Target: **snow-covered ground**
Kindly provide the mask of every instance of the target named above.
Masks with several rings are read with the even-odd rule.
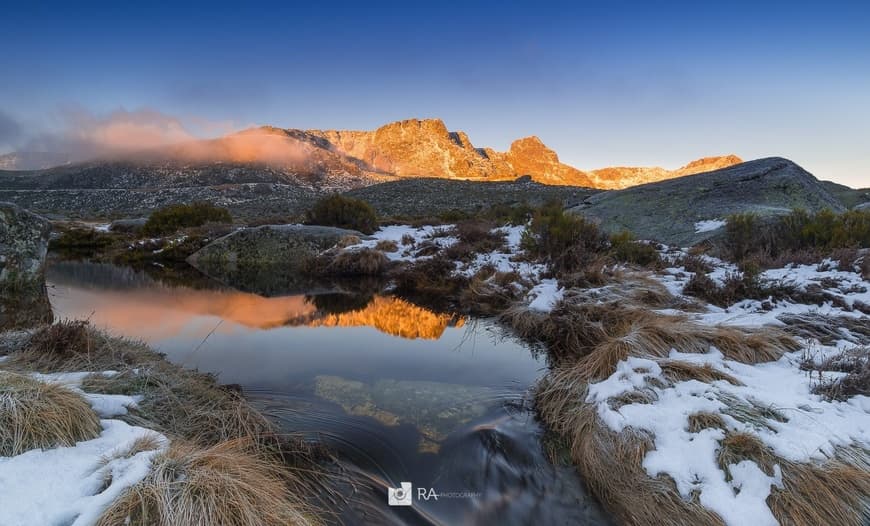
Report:
[[[700,504],[717,513],[729,525],[773,525],[778,523],[765,501],[774,487],[782,487],[782,472],[778,464],[770,475],[749,459],[728,467],[730,479],[717,463],[717,453],[726,431],[715,427],[689,432],[688,417],[699,412],[719,414],[729,432],[750,432],[784,461],[799,462],[821,461],[834,455],[838,448],[850,446],[870,448],[870,397],[858,395],[843,401],[828,401],[811,391],[821,379],[800,369],[801,362],[808,357],[819,363],[857,345],[844,338],[832,346],[804,340],[802,349],[769,363],[745,364],[726,359],[715,347],[705,354],[688,354],[672,351],[668,359],[710,366],[735,378],[740,386],[722,380],[706,383],[695,380],[666,382],[658,359],[632,357],[620,362],[614,375],[589,387],[586,402],[595,404],[599,416],[608,427],[618,433],[628,426],[653,433],[655,447],[644,457],[643,466],[651,478],[665,473],[673,479],[681,495],[688,498],[697,491]],[[826,261],[816,265],[796,265],[764,272],[761,279],[786,282],[799,290],[820,287],[839,300],[821,305],[805,305],[786,301],[768,302],[745,300],[725,308],[710,306],[703,313],[682,313],[703,324],[729,324],[750,327],[784,324],[776,318],[784,314],[812,313],[865,319],[870,325],[870,315],[853,308],[859,301],[870,305],[870,284],[854,271],[834,270],[836,262]],[[655,276],[672,294],[680,296],[693,273],[681,267],[672,267]],[[728,409],[740,405],[771,410],[785,417],[743,421],[728,415]],[[651,403],[631,403],[614,408],[607,400],[640,388],[654,393]],[[738,270],[732,265],[702,255],[713,268],[710,277],[720,283],[726,274]],[[843,373],[824,373],[829,380]],[[674,314],[673,309],[661,314]]]
[[[101,418],[102,432],[96,439],[79,442],[75,446],[31,451],[12,457],[0,457],[0,526],[62,525],[85,526],[95,524],[104,510],[128,488],[142,480],[149,471],[152,458],[168,445],[168,439],[152,430],[129,425],[122,421],[109,418],[124,414],[139,401],[138,397],[121,395],[87,394],[80,391],[81,382],[90,372],[72,373],[32,374],[39,381],[61,384],[83,395]],[[160,447],[150,451],[130,451],[131,446],[139,440],[148,436]]]
[[[723,227],[727,224],[727,220],[717,219],[713,219],[711,220],[707,220],[699,221],[694,224],[696,233],[703,233],[713,231]]]
[[[432,257],[432,253],[424,250],[424,255],[417,255],[417,251],[424,247],[433,245],[441,250],[447,248],[460,241],[452,233],[454,229],[453,225],[415,227],[406,225],[391,225],[382,228],[360,243],[346,247],[349,251],[364,248],[375,248],[381,241],[391,241],[397,244],[398,250],[384,253],[391,260],[411,263]],[[505,234],[505,247],[496,251],[476,254],[474,259],[467,263],[457,262],[457,273],[470,277],[486,266],[492,266],[497,272],[515,272],[526,281],[537,282],[546,269],[545,265],[523,261],[513,261],[520,252],[520,243],[525,226],[505,226],[493,230]]]

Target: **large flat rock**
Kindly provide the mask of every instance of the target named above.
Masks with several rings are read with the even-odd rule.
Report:
[[[233,286],[262,293],[269,294],[270,290],[261,288],[261,284],[269,282],[289,282],[281,288],[292,287],[292,283],[302,267],[310,258],[336,245],[339,241],[348,236],[366,237],[358,231],[332,227],[301,225],[267,225],[256,227],[239,229],[210,243],[189,257],[188,262],[206,275]]]
[[[598,220],[605,229],[612,232],[628,229],[641,239],[650,239],[674,245],[688,246],[721,234],[721,229],[711,228],[716,220],[723,220],[733,213],[751,212],[764,216],[787,214],[796,207],[815,212],[826,208],[841,212],[846,208],[811,174],[787,159],[773,157],[746,162],[716,171],[592,195],[581,204],[568,210]]]

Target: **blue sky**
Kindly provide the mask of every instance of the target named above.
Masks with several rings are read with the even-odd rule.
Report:
[[[506,149],[514,138],[535,134],[556,150],[563,160],[583,169],[619,164],[678,166],[699,156],[734,153],[748,159],[772,155],[788,156],[822,178],[870,187],[870,4],[828,2],[803,5],[796,2],[641,3],[613,1],[557,3],[505,2],[409,2],[251,3],[243,6],[227,3],[127,5],[123,3],[24,3],[4,6],[0,26],[0,151],[23,147],[37,136],[70,126],[70,112],[101,118],[118,110],[147,110],[174,117],[196,135],[209,135],[254,124],[271,124],[284,127],[369,129],[392,120],[415,117],[441,117],[451,129],[467,131],[476,145]]]

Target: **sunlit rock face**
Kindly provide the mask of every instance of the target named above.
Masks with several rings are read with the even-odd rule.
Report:
[[[702,173],[729,167],[743,162],[741,158],[734,155],[706,157],[691,162],[677,170],[669,170],[659,167],[611,167],[594,170],[588,173],[592,187],[603,189],[620,189],[638,185]]]
[[[51,321],[52,316],[44,281],[44,271],[45,259],[51,227],[48,221],[11,203],[0,203],[0,329],[27,327]]]
[[[584,173],[559,161],[558,156],[536,137],[529,137],[514,142],[508,152],[500,152],[487,148],[476,148],[466,133],[461,131],[451,132],[440,119],[412,119],[391,123],[372,131],[309,130],[307,133],[326,139],[337,150],[362,161],[375,170],[401,176],[430,177],[498,181],[511,180],[523,175],[530,175],[533,180],[553,184],[589,186],[589,180]]]

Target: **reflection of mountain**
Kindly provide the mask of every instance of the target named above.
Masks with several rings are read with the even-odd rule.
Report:
[[[449,314],[439,314],[407,302],[399,298],[391,297],[377,296],[363,309],[344,313],[330,314],[311,321],[306,325],[330,327],[371,326],[387,334],[404,338],[414,339],[418,338],[429,339],[438,339],[446,328],[452,324],[460,328],[464,323],[464,319],[455,317]]]
[[[438,339],[449,325],[462,325],[463,321],[448,314],[438,314],[394,297],[339,295],[328,295],[328,299],[300,295],[269,297],[229,289],[217,290],[168,287],[149,280],[139,273],[126,271],[118,267],[85,263],[51,266],[47,279],[52,286],[52,304],[64,317],[89,318],[97,325],[109,327],[127,335],[144,338],[173,336],[189,329],[194,317],[214,317],[251,329],[270,329],[288,326],[331,327],[349,327],[370,326],[390,335],[406,338]]]

